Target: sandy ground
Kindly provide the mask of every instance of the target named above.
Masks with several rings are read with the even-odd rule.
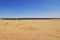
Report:
[[[0,40],[60,40],[60,20],[56,19],[58,20],[0,20]]]

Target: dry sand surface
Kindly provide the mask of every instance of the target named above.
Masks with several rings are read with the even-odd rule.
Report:
[[[60,40],[60,19],[55,19],[57,20],[52,19],[54,20],[0,20],[0,40]]]

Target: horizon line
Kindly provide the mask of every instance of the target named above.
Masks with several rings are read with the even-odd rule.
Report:
[[[60,18],[0,18],[0,19],[5,20],[32,20],[43,19],[43,20],[48,19],[60,19]]]

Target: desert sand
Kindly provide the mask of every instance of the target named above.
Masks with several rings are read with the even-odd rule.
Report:
[[[55,19],[57,20],[0,20],[0,40],[60,40],[60,19]]]

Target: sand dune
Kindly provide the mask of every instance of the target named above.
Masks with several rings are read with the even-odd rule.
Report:
[[[0,40],[60,40],[60,19],[56,19],[58,20],[0,20]]]

